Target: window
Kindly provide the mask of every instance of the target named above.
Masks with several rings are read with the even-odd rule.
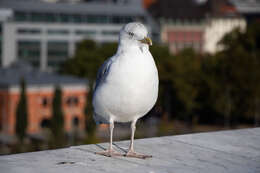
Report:
[[[51,23],[55,22],[70,23],[106,23],[123,24],[135,21],[139,21],[141,22],[146,23],[146,20],[145,16],[123,16],[111,15],[113,16],[107,15],[86,15],[74,13],[74,14],[54,13],[47,13],[33,12],[29,13],[23,12],[15,12],[15,18],[14,16],[15,21],[19,21],[24,22],[22,21],[41,22],[47,22]]]
[[[46,32],[48,32],[48,34],[53,35],[64,35],[69,34],[69,31],[67,30],[61,29],[57,30],[55,29],[50,29]]]
[[[47,118],[43,119],[42,120],[40,124],[41,128],[50,128],[51,120],[49,119],[45,119]]]
[[[15,12],[14,16],[16,17],[14,17],[15,21],[27,21],[28,20],[28,16],[27,13],[23,12]]]
[[[70,20],[70,15],[66,14],[60,14],[59,21],[64,23],[68,23]]]
[[[92,15],[88,15],[87,18],[87,22],[90,23],[98,23],[98,16]]]
[[[89,23],[110,23],[110,19],[109,16],[101,15],[88,15],[86,16],[82,16],[84,22]]]
[[[19,40],[17,43],[18,58],[29,62],[34,66],[38,67],[40,62],[40,41],[34,40]]]
[[[119,16],[112,16],[112,23],[118,24],[123,23],[123,17]]]
[[[21,28],[17,30],[17,33],[20,34],[40,34],[41,30],[40,32],[40,29],[26,28]]]
[[[74,115],[73,120],[72,118],[72,123],[73,127],[78,127],[79,125],[79,119],[77,115]]]
[[[68,43],[64,41],[49,41],[48,44],[48,59],[55,58],[63,58],[68,56]]]
[[[48,62],[48,66],[57,67],[63,62],[64,62],[69,55],[68,54],[68,42],[62,41],[49,41],[47,44],[48,52],[47,50]]]
[[[128,23],[134,21],[134,17],[137,22],[138,21],[142,22],[144,21],[144,17],[142,16],[135,16],[137,17],[127,16],[111,16],[111,23],[120,24]]]
[[[128,16],[126,16],[125,19],[125,23],[129,23],[134,21],[132,17]]]
[[[92,30],[77,30],[74,32],[78,35],[92,36],[94,36],[96,33],[96,31]]]
[[[67,98],[66,103],[68,106],[77,106],[79,102],[78,97],[72,96],[71,96]]]
[[[42,105],[43,107],[47,107],[49,104],[49,99],[45,97],[43,98],[42,99]]]
[[[42,13],[31,13],[30,16],[30,21],[35,22],[44,22],[46,18],[46,16]]]
[[[74,23],[82,23],[83,19],[82,21],[82,15],[71,15],[71,21]]]
[[[117,36],[119,33],[119,31],[102,31],[103,36],[104,35],[108,35]]]
[[[98,23],[109,23],[109,20],[108,16],[99,16],[98,19]]]
[[[45,15],[45,21],[48,22],[58,22],[58,15],[57,14],[47,13]]]

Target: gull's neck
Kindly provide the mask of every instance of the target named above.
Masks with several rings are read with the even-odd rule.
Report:
[[[123,43],[119,44],[118,49],[117,51],[120,52],[137,51],[139,49],[139,45],[132,44],[126,45],[128,44],[121,44]]]
[[[139,51],[148,50],[148,46],[144,45],[138,44],[135,42],[119,42],[118,49],[117,48],[117,53],[130,52],[135,52]]]

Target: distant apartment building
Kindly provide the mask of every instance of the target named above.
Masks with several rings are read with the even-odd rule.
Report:
[[[23,77],[27,85],[26,90],[28,114],[28,122],[27,133],[32,134],[39,133],[50,123],[50,119],[52,115],[52,101],[55,87],[60,86],[62,90],[62,108],[64,116],[64,128],[66,132],[69,132],[76,128],[82,131],[85,126],[85,118],[84,109],[86,102],[86,94],[88,93],[87,82],[88,81],[69,76],[63,76],[40,71],[36,70],[24,63],[16,63],[7,68],[0,68],[0,133],[12,135],[15,133],[16,115],[16,111],[20,95],[20,81]]]
[[[52,69],[58,67],[66,58],[71,57],[74,53],[77,42],[83,39],[92,39],[100,43],[111,42],[117,42],[119,31],[124,24],[134,21],[139,21],[145,23],[151,29],[149,24],[151,20],[142,6],[142,2],[138,0],[125,1],[127,3],[119,3],[122,1],[106,1],[108,2],[100,1],[73,3],[66,3],[62,1],[58,3],[48,3],[48,1],[32,0],[0,0],[0,61],[2,66],[6,67],[16,60],[25,60],[30,62],[34,67],[38,67],[42,70]]]
[[[234,28],[238,27],[243,30],[246,26],[246,22],[244,18],[238,13],[231,3],[227,0],[211,0],[199,1],[191,0],[183,1],[181,0],[169,1],[158,1],[151,6],[149,10],[153,16],[157,19],[161,26],[161,41],[169,46],[170,52],[174,54],[185,48],[193,48],[196,52],[203,53],[214,53],[222,49],[221,45],[218,44],[225,34],[233,30]]]

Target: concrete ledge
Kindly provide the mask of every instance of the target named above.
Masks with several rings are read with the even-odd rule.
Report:
[[[107,143],[92,145],[75,146],[68,148],[56,150],[51,150],[21,154],[0,156],[0,172],[7,173],[81,173],[95,173],[99,172],[128,173],[162,173],[166,172],[173,173],[222,173],[256,173],[260,172],[260,128],[255,128],[251,129],[215,132],[163,137],[136,140],[135,143],[136,150],[145,154],[152,154],[153,158],[144,160],[132,158],[118,157],[110,158],[94,154],[94,152],[101,151],[109,145]],[[115,142],[115,148],[121,152],[128,147],[129,141],[123,141],[119,142]]]

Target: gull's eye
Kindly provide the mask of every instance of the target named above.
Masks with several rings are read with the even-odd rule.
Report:
[[[134,35],[134,33],[132,32],[128,32],[128,33],[132,38]]]

